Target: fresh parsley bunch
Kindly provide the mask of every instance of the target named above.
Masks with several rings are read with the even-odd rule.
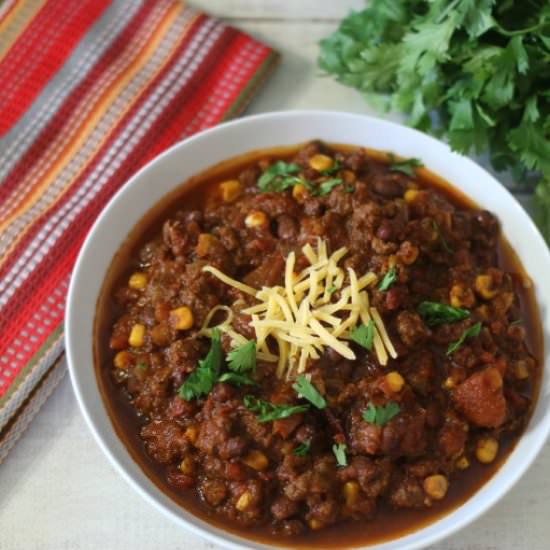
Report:
[[[446,135],[453,149],[463,153],[488,153],[493,166],[498,170],[510,169],[518,181],[535,182],[539,227],[550,243],[550,1],[539,0],[371,0],[363,11],[351,13],[334,34],[321,42],[320,67],[346,85],[359,89],[371,104],[408,113],[410,125],[437,135]]]

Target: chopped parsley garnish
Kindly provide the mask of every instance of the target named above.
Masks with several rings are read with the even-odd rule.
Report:
[[[310,451],[310,447],[311,441],[307,441],[307,442],[302,443],[293,450],[292,454],[295,456],[301,457],[305,457]]]
[[[317,189],[315,195],[323,196],[331,192],[333,188],[343,183],[343,180],[340,178],[332,178],[322,182]]]
[[[336,173],[341,168],[341,164],[339,160],[336,160],[332,166],[330,168],[323,170],[319,171],[320,175],[325,176],[330,176]]]
[[[331,295],[337,290],[336,286],[332,285],[327,289],[328,294]]]
[[[394,402],[390,402],[383,406],[376,406],[370,401],[367,408],[362,414],[362,418],[367,422],[379,426],[383,426],[400,412],[400,406]]]
[[[417,311],[427,325],[431,327],[447,323],[453,323],[468,318],[470,314],[470,311],[466,309],[453,307],[446,304],[436,302],[424,301],[419,304]]]
[[[146,370],[148,367],[148,365],[143,362],[139,362],[136,366],[137,369],[142,370]]]
[[[373,341],[374,335],[374,324],[372,320],[369,320],[368,325],[362,324],[356,327],[351,334],[351,340],[368,350],[372,350]]]
[[[241,373],[249,371],[255,371],[256,365],[256,343],[253,339],[230,351],[227,355],[229,369],[237,373]]]
[[[433,227],[437,234],[438,238],[446,252],[451,253],[453,252],[453,250],[448,243],[443,234],[438,223],[434,220],[432,222]]]
[[[388,290],[397,280],[397,272],[395,267],[391,267],[386,273],[383,278],[379,285],[379,290],[384,291]]]
[[[476,337],[480,334],[482,323],[478,322],[465,330],[458,340],[450,344],[447,350],[447,355],[450,355],[458,349],[463,344],[466,339]]]
[[[208,394],[218,379],[222,363],[222,354],[220,334],[219,329],[212,329],[211,347],[209,352],[205,359],[199,361],[197,366],[194,371],[190,374],[178,391],[179,396],[188,401],[201,396]]]
[[[415,169],[424,166],[422,162],[416,158],[411,158],[400,161],[392,162],[389,166],[390,171],[399,172],[403,173],[409,177],[414,178],[416,174]]]
[[[355,191],[355,187],[352,185],[345,185],[344,188],[343,188],[346,193],[353,193]]]
[[[311,382],[304,375],[300,375],[296,380],[292,387],[298,394],[313,404],[316,408],[320,409],[324,409],[327,405],[326,401]]]
[[[303,179],[295,175],[301,170],[299,165],[279,160],[267,168],[259,178],[257,184],[261,192],[281,192],[299,183],[303,183]]]
[[[344,443],[340,443],[332,445],[332,450],[336,458],[338,466],[343,467],[347,466],[347,460],[346,451],[347,447]]]
[[[304,412],[309,409],[309,405],[290,405],[276,404],[263,400],[257,398],[251,395],[247,395],[243,397],[243,402],[246,408],[257,414],[258,422],[267,422],[287,418],[295,414]]]
[[[249,377],[243,374],[232,372],[226,372],[220,376],[218,382],[226,382],[238,386],[246,385],[255,386],[258,384]]]

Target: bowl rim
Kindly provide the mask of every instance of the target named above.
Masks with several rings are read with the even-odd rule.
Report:
[[[329,110],[286,110],[263,113],[244,117],[224,123],[200,132],[175,144],[148,162],[123,184],[102,210],[89,231],[80,250],[72,273],[67,297],[65,317],[65,340],[68,368],[72,385],[79,407],[94,438],[110,462],[124,479],[146,500],[167,517],[208,541],[237,550],[252,548],[270,548],[255,540],[247,539],[229,531],[225,531],[191,514],[197,521],[183,517],[169,508],[160,496],[151,494],[127,469],[103,436],[94,419],[94,406],[85,395],[91,390],[82,386],[78,368],[79,361],[75,354],[75,343],[78,336],[78,301],[80,281],[85,275],[85,264],[90,261],[89,250],[98,230],[118,203],[125,198],[136,181],[144,179],[153,168],[163,163],[168,158],[194,143],[209,139],[213,135],[240,126],[267,123],[271,120],[315,117],[360,119],[366,124],[381,124],[394,131],[409,132],[412,138],[420,136],[431,141],[434,146],[446,148],[448,154],[459,157],[464,166],[484,173],[487,180],[493,180],[501,189],[509,202],[508,207],[514,209],[528,227],[529,238],[537,250],[545,250],[542,260],[550,266],[550,251],[535,225],[508,189],[504,188],[492,175],[469,158],[451,151],[448,145],[418,130],[384,119],[362,114]],[[430,522],[409,533],[405,533],[395,538],[356,547],[366,549],[389,548],[388,544],[398,544],[401,550],[413,550],[426,547],[448,537],[467,526],[484,514],[511,490],[535,460],[548,439],[550,432],[550,409],[542,417],[543,426],[538,429],[538,437],[532,443],[520,466],[513,471],[507,479],[500,480],[502,487],[452,524],[437,532],[427,534],[417,541],[405,541],[406,536],[420,533],[461,510],[478,494],[484,491],[491,482],[499,477],[499,473],[504,465],[468,499],[462,504]],[[94,388],[101,409],[105,407],[98,388]],[[542,397],[543,378],[535,409],[539,407]],[[532,417],[520,439],[524,437],[532,422]],[[505,461],[517,452],[517,444]],[[119,438],[111,421],[110,430]],[[546,379],[545,365],[543,360],[542,375]],[[155,492],[165,495],[155,484]],[[549,352],[544,345],[543,358]],[[541,321],[544,330],[542,314],[539,310]],[[118,242],[117,249],[121,246],[123,239]],[[154,200],[149,208],[158,202]],[[545,345],[547,339],[544,333]]]

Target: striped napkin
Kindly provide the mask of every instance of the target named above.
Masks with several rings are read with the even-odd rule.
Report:
[[[0,264],[0,462],[65,372],[63,360],[63,314],[71,269],[87,231],[113,193],[146,162],[180,139],[239,114],[275,65],[278,57],[271,49],[243,33],[176,0],[5,0],[0,7]]]

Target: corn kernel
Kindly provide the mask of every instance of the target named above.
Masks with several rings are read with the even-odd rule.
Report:
[[[457,459],[455,464],[458,469],[460,470],[464,470],[468,468],[470,464],[469,459],[465,456],[461,456],[461,457]]]
[[[264,471],[268,466],[269,462],[265,454],[260,451],[256,450],[251,450],[242,460],[246,465],[258,471]]]
[[[402,390],[404,384],[404,380],[402,376],[397,371],[392,371],[386,375],[386,381],[391,391],[396,393]]]
[[[250,228],[254,228],[262,226],[266,226],[268,223],[268,219],[265,213],[261,211],[254,211],[249,214],[245,219],[245,225]]]
[[[252,501],[252,495],[247,491],[245,491],[239,498],[237,501],[235,507],[236,505],[237,511],[238,510],[242,512],[246,510],[250,505]]]
[[[296,184],[295,186],[294,184],[292,191],[292,195],[295,200],[300,203],[303,203],[307,197],[307,190],[305,185],[303,184]]]
[[[450,302],[453,307],[464,307],[468,308],[472,307],[475,301],[475,297],[471,289],[463,287],[462,285],[454,284],[450,291]]]
[[[455,387],[455,382],[452,377],[448,377],[445,381],[443,385],[445,389],[451,389]]]
[[[235,179],[222,182],[219,186],[221,192],[222,198],[224,202],[233,202],[240,195],[242,190],[242,186],[239,180]]]
[[[196,253],[199,257],[203,257],[207,255],[210,251],[213,244],[215,240],[215,236],[205,233],[201,233],[203,234],[199,234],[197,244],[195,249]]]
[[[514,373],[515,377],[519,380],[524,380],[528,378],[529,378],[529,372],[527,364],[528,363],[524,360],[519,360],[515,363],[514,368]]]
[[[404,198],[405,202],[409,203],[409,204],[415,201],[419,194],[419,191],[415,189],[408,189],[404,194]]]
[[[313,518],[309,520],[308,521],[308,526],[313,530],[318,530],[324,527],[324,523],[317,519]]]
[[[129,345],[133,347],[140,347],[144,345],[145,326],[142,324],[136,324],[132,327],[128,341]]]
[[[444,498],[447,492],[448,488],[448,481],[446,477],[437,473],[436,475],[432,475],[425,478],[423,485],[425,491],[427,495],[436,500],[440,500]]]
[[[310,168],[319,172],[323,171],[328,170],[333,166],[334,162],[332,158],[326,155],[322,154],[317,154],[312,156],[309,160],[309,164]]]
[[[193,325],[193,315],[190,307],[183,306],[178,308],[171,310],[170,314],[170,318],[173,323],[174,327],[178,330],[186,330],[190,329]]]
[[[489,275],[478,275],[475,280],[475,288],[478,294],[485,299],[491,299],[496,295],[497,291],[493,287],[493,278]]]
[[[135,272],[130,276],[128,284],[129,287],[135,290],[141,290],[145,288],[147,283],[147,274],[142,272]]]
[[[356,503],[359,493],[359,484],[354,481],[348,481],[343,486],[343,493],[345,500],[346,506],[351,507]]]
[[[198,438],[199,432],[198,428],[194,425],[189,425],[191,426],[188,426],[184,433],[184,435],[192,444],[196,443]]]
[[[489,464],[495,459],[498,452],[499,446],[498,441],[493,438],[483,438],[478,441],[476,449],[476,457],[478,461],[484,464]]]
[[[115,356],[113,362],[115,367],[118,368],[122,369],[126,368],[130,366],[130,362],[131,356],[129,352],[127,351],[119,351]]]
[[[195,468],[194,462],[192,458],[190,456],[186,456],[181,462],[179,466],[180,471],[186,475],[191,476],[194,474]]]

